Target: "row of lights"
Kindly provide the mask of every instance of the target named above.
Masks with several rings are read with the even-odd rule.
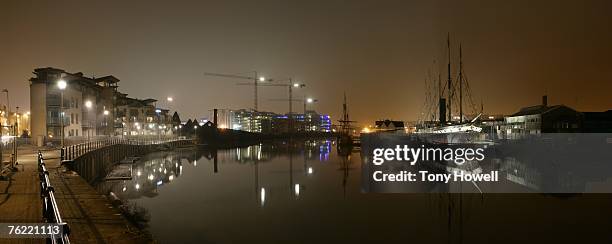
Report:
[[[65,80],[61,79],[57,82],[57,84],[58,88],[63,91],[64,90],[67,88],[67,83]],[[88,100],[86,101],[85,102],[85,107],[89,109],[93,107],[93,105],[92,101]],[[166,98],[168,102],[172,102],[173,101],[173,97],[168,97]],[[109,111],[105,109],[103,112],[104,115],[109,115],[110,112]],[[161,113],[161,111],[160,109],[156,109],[155,112],[157,113]],[[28,113],[29,115],[29,112]]]

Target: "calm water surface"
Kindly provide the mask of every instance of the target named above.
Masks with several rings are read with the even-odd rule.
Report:
[[[206,148],[176,150],[149,154],[133,167],[134,179],[129,181],[109,181],[98,186],[102,191],[114,193],[145,211],[149,217],[148,228],[154,238],[162,243],[234,243],[238,242],[293,243],[363,243],[404,242],[453,243],[571,240],[597,239],[610,243],[612,236],[609,231],[612,221],[611,197],[607,195],[552,196],[531,194],[363,194],[360,189],[360,173],[361,161],[359,152],[339,153],[331,141],[314,141],[257,145],[246,148],[214,151]]]

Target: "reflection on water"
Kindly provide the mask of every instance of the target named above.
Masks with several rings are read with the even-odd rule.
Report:
[[[247,242],[290,243],[369,242],[373,243],[390,242],[466,243],[479,242],[502,242],[506,240],[531,241],[556,239],[565,240],[567,232],[573,235],[608,238],[607,231],[612,215],[609,205],[612,201],[608,195],[584,195],[567,198],[540,195],[450,194],[365,194],[361,192],[361,158],[358,152],[338,152],[332,141],[300,141],[257,145],[246,148],[224,150],[198,149],[183,149],[146,155],[133,168],[134,176],[132,180],[103,182],[98,186],[101,191],[114,193],[121,198],[146,209],[150,215],[149,230],[160,243],[226,243]],[[575,225],[589,228],[574,228]]]

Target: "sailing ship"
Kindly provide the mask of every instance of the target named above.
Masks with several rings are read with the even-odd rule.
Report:
[[[438,75],[438,120],[433,123],[422,123],[417,129],[415,133],[424,134],[434,134],[434,137],[441,137],[437,135],[446,135],[452,140],[447,140],[448,143],[458,142],[461,143],[468,141],[474,141],[472,139],[480,139],[480,133],[483,129],[476,122],[482,114],[482,111],[472,119],[466,122],[463,109],[464,89],[464,85],[468,83],[464,75],[462,57],[462,52],[461,45],[459,45],[459,67],[457,80],[453,83],[451,68],[451,54],[450,35],[447,39],[448,60],[447,67],[447,86],[443,87],[441,80]],[[457,85],[459,96],[459,112],[458,121],[453,121],[452,105]],[[446,89],[446,98],[444,95]]]

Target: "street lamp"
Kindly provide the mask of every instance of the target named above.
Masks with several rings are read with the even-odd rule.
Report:
[[[27,111],[23,116],[23,117],[25,120],[25,126],[28,130],[28,134],[32,133],[31,132],[30,125],[30,113],[31,115],[30,111]]]
[[[20,128],[21,116],[19,114],[19,106],[16,107],[16,112],[14,113],[15,119],[15,127],[16,125],[15,134],[15,138],[17,138],[18,137],[20,132]]]
[[[158,140],[161,140],[161,124],[162,126],[161,118],[161,114],[162,110],[158,108],[155,111],[157,115],[157,119],[158,129],[157,127]]]
[[[317,99],[309,98],[304,98],[304,102],[303,107],[304,105],[303,111],[304,109],[304,114],[306,114],[307,104],[311,104],[319,101]]]
[[[110,137],[110,133],[108,127],[108,116],[110,112],[104,107],[103,113],[104,117],[104,126],[105,134],[108,134]]]
[[[60,116],[61,136],[61,146],[63,149],[64,145],[64,98],[64,91],[67,87],[67,83],[65,80],[61,79],[57,81],[57,87],[59,88],[60,92]]]
[[[7,111],[5,111],[6,117],[6,123],[8,124],[10,113],[10,103],[8,89],[4,89],[1,91],[6,93],[7,105]],[[10,131],[9,129],[8,135],[10,135]]]
[[[89,127],[87,132],[88,140],[89,142],[90,140],[90,136],[92,128],[91,121],[91,117],[90,113],[92,106],[93,106],[92,101],[88,100],[85,102],[85,106],[87,109],[88,113],[87,120]]]

